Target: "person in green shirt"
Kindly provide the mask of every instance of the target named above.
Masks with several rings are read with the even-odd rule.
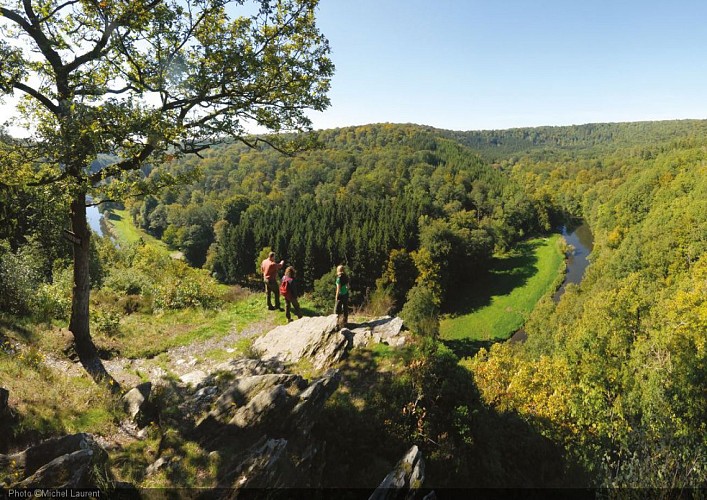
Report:
[[[346,327],[348,320],[348,310],[349,288],[349,278],[345,271],[344,265],[339,265],[337,268],[336,289],[335,302],[335,312],[337,315],[337,326],[340,328]]]

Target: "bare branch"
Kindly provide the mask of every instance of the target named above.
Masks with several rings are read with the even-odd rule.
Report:
[[[75,4],[80,3],[80,0],[69,0],[62,4],[59,5],[44,17],[38,20],[39,23],[44,23],[58,12],[71,5]]]
[[[13,87],[24,92],[33,97],[39,101],[52,113],[56,116],[58,116],[60,112],[59,106],[55,104],[47,97],[35,89],[23,83],[19,82],[13,82]]]

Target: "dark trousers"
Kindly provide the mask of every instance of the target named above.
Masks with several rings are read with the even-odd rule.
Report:
[[[300,308],[297,297],[294,296],[290,298],[285,297],[285,304],[286,318],[291,321],[291,307],[294,312],[298,318],[302,318],[302,316]]]
[[[267,296],[267,304],[269,309],[273,309],[273,305],[271,299],[271,294],[274,294],[275,300],[275,308],[280,309],[280,294],[277,279],[273,278],[265,281],[265,289]]]
[[[344,295],[339,295],[336,302],[335,311],[337,315],[337,324],[341,327],[345,327],[348,321],[348,294]]]

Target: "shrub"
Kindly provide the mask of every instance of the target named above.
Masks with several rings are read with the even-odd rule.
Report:
[[[377,286],[375,290],[367,296],[364,308],[366,315],[375,316],[382,316],[387,315],[395,308],[395,300],[393,299],[392,292],[389,287],[381,287]]]
[[[333,269],[320,278],[314,281],[312,294],[311,297],[314,305],[320,313],[327,314],[332,314],[335,306],[334,301],[336,289],[336,268],[331,268]]]
[[[24,251],[12,252],[6,242],[1,242],[0,247],[0,310],[20,315],[28,314],[32,311],[35,293],[41,282],[40,266],[34,259],[31,251]]]
[[[144,295],[150,293],[153,286],[153,280],[148,275],[141,271],[133,269],[117,268],[110,272],[104,283],[104,287],[114,291],[123,293],[127,295]]]
[[[98,309],[93,313],[92,318],[95,330],[99,333],[110,336],[118,334],[120,330],[120,323],[121,315],[114,311]]]
[[[191,307],[215,308],[221,305],[221,298],[215,282],[211,279],[206,271],[190,269],[184,262],[175,261],[172,267],[174,272],[170,272],[167,279],[155,287],[154,298],[154,306],[158,309],[181,309]]]
[[[401,317],[412,331],[424,336],[435,338],[439,335],[439,307],[434,292],[424,286],[417,285],[408,292],[407,300],[401,312]]]
[[[68,319],[71,308],[71,298],[72,276],[71,269],[67,268],[58,275],[55,274],[55,278],[53,283],[44,283],[38,288],[35,299],[35,305],[34,310],[37,317],[43,321],[49,321],[53,319]]]

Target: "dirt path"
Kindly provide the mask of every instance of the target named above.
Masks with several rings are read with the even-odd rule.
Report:
[[[120,383],[125,391],[146,380],[157,381],[167,375],[178,377],[191,372],[200,371],[210,373],[220,364],[228,360],[230,353],[233,358],[241,357],[242,353],[237,351],[236,346],[239,340],[254,337],[269,331],[277,326],[277,317],[273,316],[261,322],[252,324],[239,331],[233,328],[227,335],[169,349],[164,354],[151,358],[138,358],[134,359],[119,357],[103,361],[104,365],[108,372]],[[70,376],[79,376],[84,372],[79,363],[52,355],[46,355],[45,364],[51,368],[62,372]],[[215,352],[221,351],[216,358],[212,357]]]

